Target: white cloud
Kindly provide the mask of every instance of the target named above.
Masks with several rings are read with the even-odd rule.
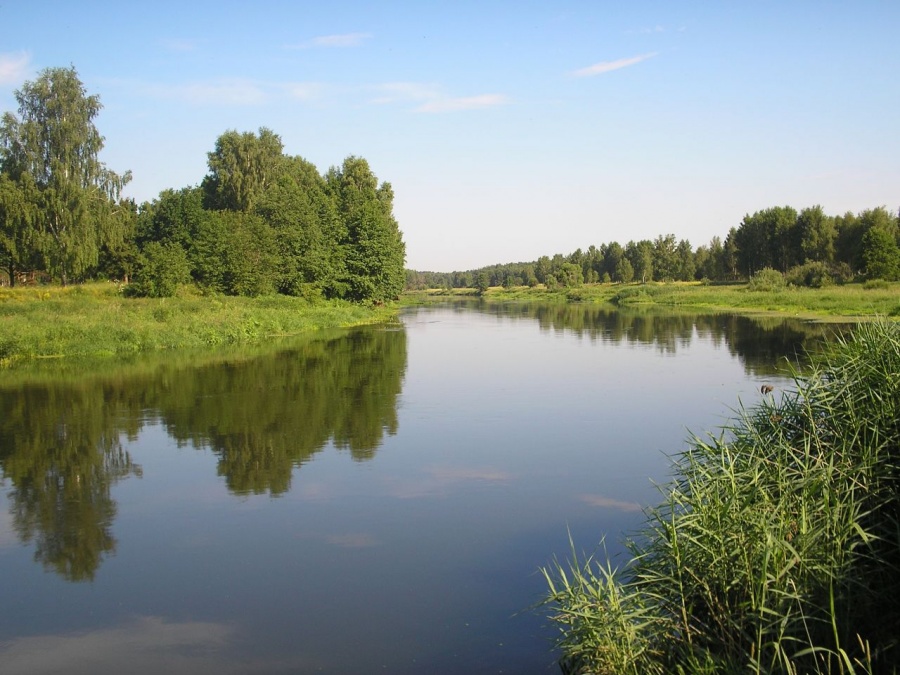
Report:
[[[323,85],[316,83],[288,83],[279,85],[280,89],[291,99],[303,101],[310,101],[318,99],[322,96],[324,89]]]
[[[264,103],[268,98],[266,92],[257,84],[251,81],[241,80],[224,80],[216,82],[201,82],[173,86],[167,90],[169,95],[195,104],[249,105],[256,105]]]
[[[431,101],[439,98],[441,94],[438,88],[434,85],[411,82],[395,82],[372,86],[372,89],[379,94],[376,98],[372,99],[371,103],[380,104],[413,101]]]
[[[593,76],[613,71],[634,65],[658,55],[654,52],[627,58],[611,61],[600,62],[590,66],[572,72],[571,75],[575,77],[584,77]]]
[[[281,100],[310,101],[320,98],[323,93],[323,85],[316,83],[292,82],[271,82],[242,79],[222,79],[169,85],[165,84],[118,81],[121,85],[135,89],[140,94],[155,98],[179,100],[194,105],[257,106]]]
[[[485,94],[470,97],[440,98],[425,103],[416,109],[417,112],[435,113],[450,112],[488,108],[506,104],[510,102],[507,96],[500,94]]]
[[[30,64],[30,54],[23,51],[16,53],[10,53],[0,54],[0,84],[18,84],[24,80],[29,70]]]
[[[369,33],[349,33],[320,36],[316,37],[306,42],[294,45],[286,45],[285,49],[333,48],[342,48],[359,46],[373,35]]]

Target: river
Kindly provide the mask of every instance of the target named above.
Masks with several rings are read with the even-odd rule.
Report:
[[[333,332],[254,349],[220,354],[186,354],[64,368],[51,363],[31,372],[0,372],[0,662],[4,673],[448,673],[556,673],[553,629],[534,606],[546,592],[539,568],[568,555],[570,535],[579,551],[601,550],[622,561],[622,539],[641,525],[643,507],[656,503],[673,455],[684,449],[690,432],[717,431],[740,405],[758,401],[762,383],[780,391],[790,383],[782,367],[834,331],[831,327],[783,319],[617,311],[588,305],[489,305],[469,303],[406,309],[397,324]]]

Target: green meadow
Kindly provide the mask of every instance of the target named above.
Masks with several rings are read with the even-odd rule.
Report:
[[[184,288],[179,296],[166,298],[126,298],[117,284],[104,282],[70,286],[38,286],[0,289],[0,363],[6,366],[44,359],[93,357],[252,344],[311,331],[386,321],[396,313],[391,308],[339,301],[308,301],[301,298],[279,295],[256,298],[195,294]]]

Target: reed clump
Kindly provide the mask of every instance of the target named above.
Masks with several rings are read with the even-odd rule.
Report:
[[[549,588],[546,604],[559,628],[566,672],[607,674],[706,673],[896,673],[900,668],[900,363],[900,325],[881,320],[862,325],[814,360],[814,370],[793,376],[793,386],[778,396],[766,393],[756,406],[741,409],[720,437],[694,437],[675,463],[675,478],[663,488],[663,504],[648,511],[644,528],[629,544],[631,559],[623,568],[575,555],[544,570]]]

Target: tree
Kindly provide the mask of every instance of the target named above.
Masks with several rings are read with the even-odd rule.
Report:
[[[312,289],[319,289],[327,295],[334,295],[334,281],[345,276],[337,244],[338,218],[334,201],[327,196],[325,181],[312,164],[299,157],[285,158],[284,169],[275,181],[258,200],[256,211],[274,230],[281,260],[279,286],[280,292],[291,295],[301,295]]]
[[[5,173],[0,173],[0,265],[8,274],[10,287],[15,285],[17,272],[24,270],[29,261],[34,257],[34,224],[37,217],[36,204],[36,187],[30,175],[24,174],[16,181]]]
[[[638,242],[630,241],[625,248],[625,254],[632,266],[634,278],[640,278],[641,282],[645,283],[649,280],[653,280],[654,250],[653,242],[646,240],[642,240]]]
[[[332,167],[326,176],[327,190],[334,200],[340,223],[337,240],[344,263],[344,276],[338,288],[348,298],[354,300],[369,300],[378,302],[395,299],[404,287],[405,245],[392,211],[393,191],[389,183],[379,184],[365,159],[352,156],[346,158],[340,168]]]
[[[132,284],[126,289],[130,295],[152,297],[171,297],[175,295],[180,285],[190,281],[190,268],[186,254],[180,245],[176,243],[169,243],[163,244],[153,241],[147,244],[139,258],[137,270]]]
[[[862,238],[863,258],[866,274],[870,278],[878,278],[891,281],[900,279],[900,250],[896,237],[887,227],[875,226],[869,229]]]
[[[475,286],[477,290],[479,295],[483,295],[490,287],[489,275],[488,275],[487,271],[483,270],[477,274],[475,281]]]
[[[696,271],[696,266],[694,252],[689,240],[681,240],[676,248],[677,264],[677,268],[676,279],[682,281],[690,281],[694,279]]]
[[[582,270],[580,265],[572,262],[564,262],[559,268],[556,273],[556,278],[560,285],[567,288],[571,288],[581,286],[583,282]]]
[[[202,183],[207,207],[212,209],[250,212],[266,189],[275,181],[282,166],[283,146],[280,137],[268,128],[262,127],[257,134],[250,132],[239,133],[235,130],[228,130],[217,139],[214,151],[208,153],[209,173]]]
[[[634,270],[631,264],[627,258],[623,256],[616,265],[614,279],[619,282],[628,283],[632,281],[634,277]]]
[[[801,211],[797,219],[797,226],[799,231],[800,245],[804,261],[811,261],[829,263],[833,262],[835,255],[835,242],[837,235],[834,219],[826,216],[822,207],[817,205]]]
[[[46,68],[34,82],[27,82],[15,94],[19,107],[19,117],[6,113],[0,126],[3,171],[16,180],[27,174],[34,182],[37,192],[36,244],[43,254],[50,271],[65,285],[70,278],[82,275],[97,263],[101,245],[123,239],[123,226],[117,215],[117,203],[122,189],[130,178],[130,171],[121,176],[109,170],[98,160],[104,141],[93,122],[102,107],[98,95],[88,96],[75,68]]]
[[[669,281],[677,279],[679,266],[676,239],[674,234],[659,235],[653,243],[653,261],[654,279],[661,281]]]

